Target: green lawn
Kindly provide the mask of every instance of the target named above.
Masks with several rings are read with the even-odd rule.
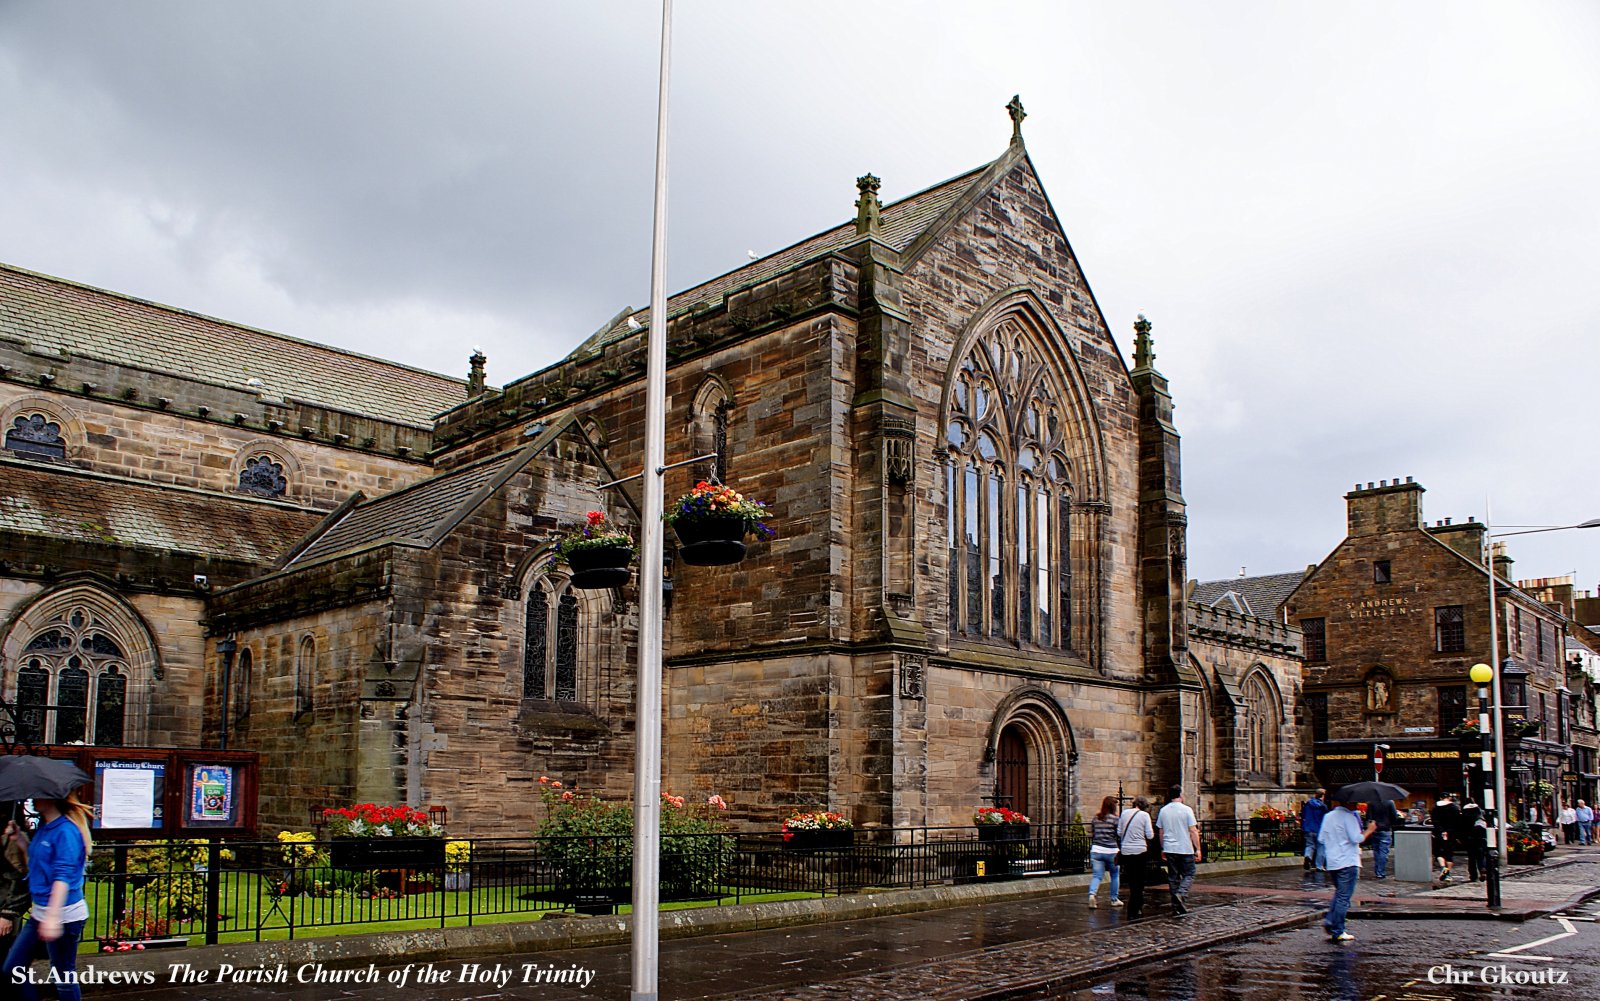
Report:
[[[293,937],[300,938],[539,920],[545,913],[566,911],[564,903],[552,898],[522,899],[531,889],[526,886],[478,886],[470,890],[418,893],[392,899],[364,898],[357,896],[285,896],[273,899],[259,874],[228,871],[222,875],[219,892],[220,910],[225,916],[218,933],[219,943],[289,939],[289,915],[293,913]],[[81,951],[98,952],[98,936],[107,934],[113,911],[111,885],[94,881],[85,887],[92,913]],[[663,902],[661,911],[713,906],[722,903],[811,899],[818,894],[751,890],[736,895],[731,887],[721,899]],[[172,922],[168,934],[189,937],[192,945],[204,942],[204,921]],[[619,914],[631,913],[631,904],[616,907]]]

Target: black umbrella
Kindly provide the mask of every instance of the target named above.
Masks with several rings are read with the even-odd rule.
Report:
[[[90,777],[71,761],[24,755],[0,755],[0,801],[18,801],[28,799],[64,799],[73,791],[92,782]]]
[[[1396,785],[1379,781],[1363,781],[1343,786],[1335,791],[1332,798],[1346,804],[1360,803],[1375,804],[1403,799],[1410,795],[1408,791]]]

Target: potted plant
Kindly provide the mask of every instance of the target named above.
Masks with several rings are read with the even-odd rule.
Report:
[[[745,537],[753,533],[769,539],[775,534],[765,523],[768,512],[764,504],[747,498],[727,486],[700,481],[691,491],[674,502],[663,517],[672,526],[680,542],[679,557],[684,563],[697,566],[724,565],[738,562],[746,554]]]
[[[581,529],[564,537],[555,550],[553,561],[570,566],[572,586],[581,589],[602,589],[625,585],[631,575],[630,567],[635,555],[633,540],[627,535],[612,528],[602,511],[589,511],[586,515],[586,523]]]
[[[1262,805],[1252,812],[1249,818],[1249,831],[1254,834],[1273,833],[1279,829],[1283,821],[1289,819],[1289,813],[1268,805]]]
[[[815,811],[797,811],[782,823],[781,829],[785,845],[793,850],[806,851],[847,848],[853,844],[854,836],[853,825],[849,818],[840,813],[822,809]]]
[[[430,822],[426,812],[407,806],[382,806],[368,803],[349,808],[332,808],[324,810],[323,816],[328,828],[331,864],[334,868],[352,870],[439,868],[445,863],[444,832],[442,825]]]
[[[472,878],[471,867],[472,842],[458,839],[445,842],[445,865],[444,888],[448,891],[466,891],[471,889]]]
[[[980,842],[1007,842],[1026,841],[1029,836],[1031,823],[1028,816],[1004,807],[983,807],[976,810],[974,820]]]
[[[1544,857],[1544,844],[1539,840],[1525,833],[1512,831],[1507,835],[1507,859],[1509,864],[1518,865],[1541,865]]]

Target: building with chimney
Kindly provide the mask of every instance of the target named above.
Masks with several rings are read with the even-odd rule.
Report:
[[[798,808],[832,807],[865,826],[969,825],[975,808],[1001,802],[1047,823],[1092,812],[1105,794],[1157,791],[1198,774],[1202,748],[1227,746],[1260,782],[1291,783],[1301,765],[1250,701],[1280,720],[1295,709],[1276,668],[1265,695],[1243,654],[1224,669],[1191,658],[1185,600],[1185,514],[1172,398],[1142,316],[1128,360],[1099,308],[1021,138],[1022,105],[1013,101],[1011,141],[997,159],[885,206],[875,176],[858,179],[855,217],[672,296],[668,309],[668,461],[711,456],[667,475],[668,498],[709,477],[769,504],[775,534],[733,567],[693,567],[669,554],[664,579],[582,591],[550,555],[592,509],[637,532],[640,471],[646,313],[624,310],[551,367],[494,387],[475,353],[467,380],[452,379],[12,268],[0,269],[0,416],[6,429],[0,514],[8,558],[0,566],[0,691],[34,738],[56,742],[214,745],[226,725],[232,745],[261,752],[261,818],[266,827],[303,826],[309,808],[367,801],[443,805],[462,834],[521,834],[533,827],[541,773],[626,799],[631,792],[638,587],[665,587],[664,783],[675,792],[724,795],[738,821],[768,826]],[[1298,642],[1286,628],[1205,612],[1205,629],[1219,641],[1277,656]]]

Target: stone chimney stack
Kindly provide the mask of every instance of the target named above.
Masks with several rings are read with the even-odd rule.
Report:
[[[1407,477],[1403,483],[1397,478],[1392,482],[1385,480],[1375,483],[1359,484],[1345,496],[1347,504],[1348,537],[1371,535],[1423,527],[1421,501],[1424,488]]]
[[[1515,561],[1508,555],[1505,542],[1494,542],[1493,547],[1493,564],[1495,573],[1501,578],[1508,581],[1512,580],[1512,569]]]
[[[469,374],[467,388],[467,398],[472,399],[482,395],[486,387],[486,357],[479,348],[475,348],[469,359]]]
[[[1484,551],[1485,525],[1470,517],[1466,522],[1452,524],[1451,518],[1427,527],[1428,531],[1436,538],[1478,565],[1483,565]]]

